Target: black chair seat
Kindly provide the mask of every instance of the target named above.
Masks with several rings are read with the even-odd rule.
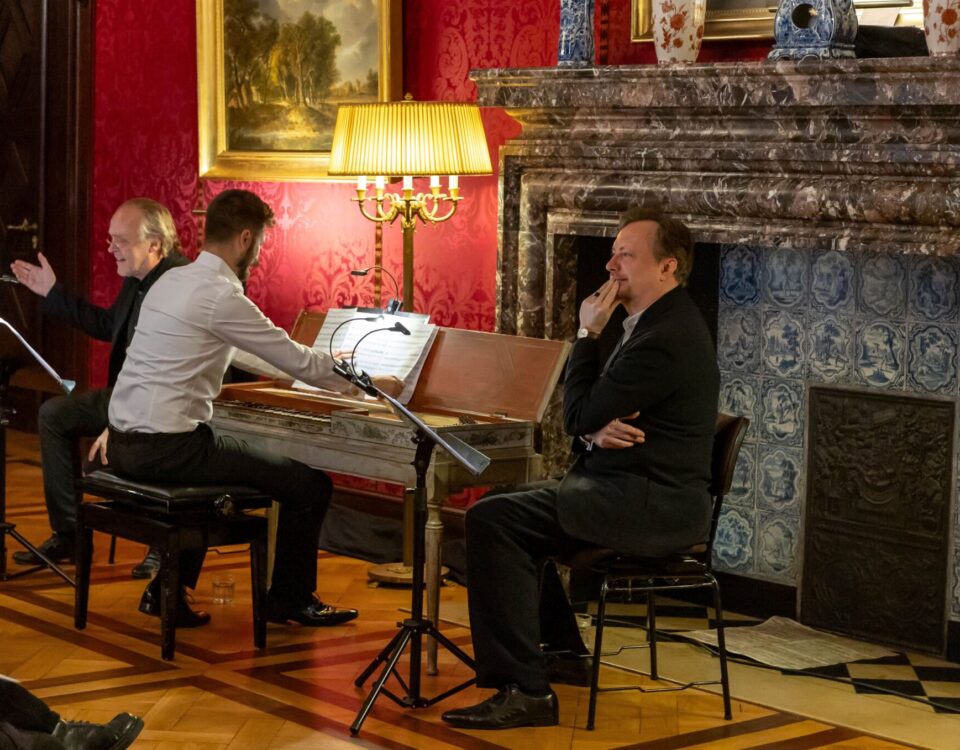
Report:
[[[99,469],[86,474],[81,481],[82,488],[85,492],[126,505],[133,504],[143,509],[172,515],[198,513],[228,517],[247,510],[270,507],[271,497],[251,488],[238,485],[213,485],[201,486],[142,482],[125,478],[103,469]]]
[[[745,418],[720,414],[717,421],[712,458],[711,493],[714,499],[710,541],[659,557],[650,558],[627,555],[608,548],[594,547],[586,548],[558,561],[572,568],[591,570],[601,576],[601,587],[597,610],[593,665],[588,709],[587,730],[594,730],[597,697],[600,692],[635,690],[642,692],[657,692],[710,684],[721,684],[725,720],[732,717],[724,635],[723,615],[719,585],[711,570],[712,541],[715,535],[724,496],[731,487],[737,458],[749,421]],[[675,687],[649,688],[637,685],[599,687],[599,669],[602,656],[611,656],[602,652],[603,634],[606,621],[606,606],[609,594],[646,594],[648,642],[650,661],[650,677],[658,679],[655,593],[692,588],[708,588],[712,590],[717,624],[720,679],[688,683]]]
[[[77,550],[77,583],[75,603],[75,628],[82,630],[86,625],[92,555],[92,535],[95,530],[151,546],[160,552],[161,654],[163,659],[172,660],[175,650],[176,606],[180,592],[179,553],[184,550],[201,549],[215,545],[250,544],[250,550],[254,635],[255,646],[262,649],[266,644],[266,618],[267,518],[244,512],[268,507],[272,502],[270,497],[249,487],[226,485],[198,486],[139,482],[117,476],[106,470],[97,470],[78,480],[78,491],[101,498],[105,501],[82,503],[78,512]]]
[[[621,567],[628,570],[639,568],[653,568],[675,566],[704,565],[703,559],[709,547],[705,542],[682,551],[658,558],[633,556],[627,555],[608,548],[593,547],[582,550],[559,560],[564,566],[581,569],[592,569],[602,573]]]

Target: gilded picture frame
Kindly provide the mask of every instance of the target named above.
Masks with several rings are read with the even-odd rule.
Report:
[[[773,23],[778,4],[775,0],[707,0],[707,5],[704,40],[728,39],[764,39],[773,37]],[[922,0],[855,0],[857,9],[900,8],[894,25],[905,25],[922,26]],[[631,42],[652,42],[652,4],[657,0],[632,0],[631,25]]]
[[[266,131],[254,134],[253,147],[231,148],[231,143],[239,140],[235,113],[238,107],[236,76],[229,84],[225,26],[225,4],[231,0],[197,0],[198,103],[199,173],[202,178],[266,181],[306,181],[343,179],[328,177],[329,150],[292,148],[289,141],[274,143]],[[400,98],[402,83],[402,25],[401,0],[375,0],[378,15],[376,28],[377,64],[376,97],[371,96],[372,80],[357,81],[359,94],[351,101],[374,100],[386,101]],[[303,133],[316,136],[315,142],[322,142],[327,136],[316,129],[332,128],[331,112],[335,111],[334,103],[348,101],[353,82],[326,89],[337,94],[315,103],[323,111],[323,117],[303,124]],[[269,89],[264,72],[260,76],[260,89],[274,91],[276,86],[282,86],[284,96],[291,101],[305,102],[302,82],[289,85],[276,74],[281,54],[264,49],[258,58],[269,61],[269,80],[273,87]],[[315,28],[325,6],[337,0],[316,0],[315,12],[309,20]],[[261,121],[270,113],[265,104],[266,94],[255,89],[254,96],[259,104],[264,100],[263,112],[259,113]],[[280,40],[286,30],[280,24],[272,38]],[[295,4],[298,9],[311,3],[302,1]],[[328,29],[333,24],[321,19]]]

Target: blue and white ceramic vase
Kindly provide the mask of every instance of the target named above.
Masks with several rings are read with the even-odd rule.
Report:
[[[594,66],[594,0],[560,0],[560,31],[558,49],[558,65],[563,67],[578,66]]]
[[[780,0],[774,23],[775,46],[768,56],[771,60],[784,59],[800,60],[805,58],[830,59],[853,58],[855,54],[854,42],[858,26],[853,0]]]

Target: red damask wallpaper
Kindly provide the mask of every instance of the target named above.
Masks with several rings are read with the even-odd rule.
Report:
[[[195,0],[97,0],[96,21],[93,176],[94,180],[91,299],[109,305],[120,285],[104,245],[110,217],[117,205],[130,196],[145,195],[165,203],[172,210],[188,255],[196,254],[197,228],[191,211],[202,203],[197,161]],[[231,183],[218,180],[202,187],[204,202],[228,185],[253,189],[272,205],[278,217],[249,285],[249,294],[278,325],[289,328],[300,309],[372,302],[372,281],[350,277],[349,270],[373,263],[374,229],[351,202],[352,188],[346,183]],[[404,3],[404,88],[418,99],[469,100],[476,96],[468,75],[470,68],[550,66],[556,63],[560,0],[412,0]],[[464,201],[450,223],[416,230],[415,267],[417,308],[429,312],[441,325],[493,330],[497,241],[497,181],[494,177],[462,179]],[[629,43],[630,0],[598,0],[598,46],[603,64],[652,63],[652,45]],[[494,165],[499,145],[519,131],[515,122],[501,111],[483,114]],[[768,45],[713,44],[705,47],[701,60],[762,58]],[[384,230],[384,264],[400,277],[400,230],[394,225]],[[106,371],[106,347],[93,343],[88,371],[91,384],[103,383]]]

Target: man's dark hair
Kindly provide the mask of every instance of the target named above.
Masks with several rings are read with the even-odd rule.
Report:
[[[685,286],[693,267],[693,240],[689,229],[682,221],[668,217],[656,210],[639,207],[628,208],[620,217],[618,229],[622,230],[627,225],[640,221],[652,221],[658,225],[654,255],[658,262],[671,257],[677,260],[677,265],[674,276],[680,286]]]
[[[204,226],[204,242],[217,243],[228,241],[247,228],[257,235],[266,227],[274,226],[274,215],[272,209],[255,194],[247,190],[229,189],[218,194],[211,202],[206,211]]]

